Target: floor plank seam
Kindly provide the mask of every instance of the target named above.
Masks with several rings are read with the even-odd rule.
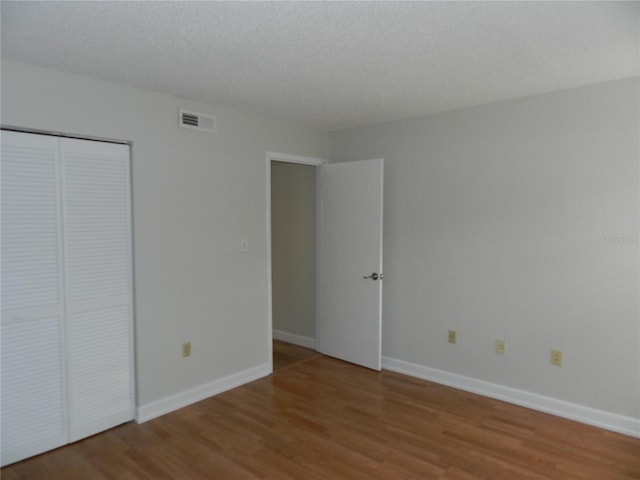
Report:
[[[289,365],[284,366],[277,369],[278,370],[274,369],[273,374],[273,375],[288,371],[294,367],[299,366],[302,364],[309,362],[323,356],[322,354],[318,353],[312,357],[298,361]]]

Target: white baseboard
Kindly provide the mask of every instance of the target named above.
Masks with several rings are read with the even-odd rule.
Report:
[[[278,340],[313,349],[315,350],[316,346],[316,341],[312,338],[298,335],[278,330],[273,330],[273,338]]]
[[[638,438],[640,438],[640,418],[629,417],[604,411],[522,390],[476,379],[388,357],[382,357],[382,368],[389,370],[441,384],[532,409]]]
[[[382,357],[382,368],[397,372],[510,403],[638,438],[640,438],[640,419],[616,414],[522,390],[509,387],[388,357]],[[136,413],[136,422],[142,423],[170,412],[268,375],[272,372],[268,364],[263,364],[165,398],[138,407]],[[315,348],[315,339],[278,332],[274,331],[274,338],[310,348]]]
[[[136,413],[136,419],[137,423],[143,423],[152,419],[231,389],[258,379],[268,375],[272,373],[271,369],[268,364],[263,364],[222,378],[214,381],[138,407]]]

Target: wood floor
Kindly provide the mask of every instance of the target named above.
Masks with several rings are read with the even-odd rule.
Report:
[[[311,349],[277,340],[273,340],[273,365],[274,373],[296,364],[313,358],[319,355],[317,352]]]
[[[595,479],[640,479],[640,440],[624,436],[391,372],[375,372],[308,351],[297,364],[290,348],[287,362],[278,363],[279,369],[272,375],[143,424],[129,423],[77,443],[1,469],[2,479],[319,479],[438,479],[459,480],[482,479]]]

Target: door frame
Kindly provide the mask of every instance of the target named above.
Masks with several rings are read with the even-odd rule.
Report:
[[[271,193],[271,167],[273,161],[277,161],[296,164],[307,165],[315,167],[328,163],[326,159],[310,157],[267,151],[266,156],[266,197],[265,202],[266,208],[267,280],[267,304],[268,326],[267,337],[268,345],[268,356],[269,372],[273,373],[273,309],[272,286],[272,248]],[[316,350],[319,350],[319,337],[320,300],[320,282],[316,281]],[[320,175],[316,175],[316,213],[320,204]],[[319,279],[321,275],[318,252],[318,246],[316,246],[316,278]],[[319,226],[320,218],[316,214],[316,238],[319,238]]]

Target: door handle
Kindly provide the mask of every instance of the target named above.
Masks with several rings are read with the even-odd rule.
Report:
[[[373,281],[380,279],[380,281],[383,277],[383,275],[375,272],[371,274],[362,278],[366,279],[370,279],[375,280]]]

